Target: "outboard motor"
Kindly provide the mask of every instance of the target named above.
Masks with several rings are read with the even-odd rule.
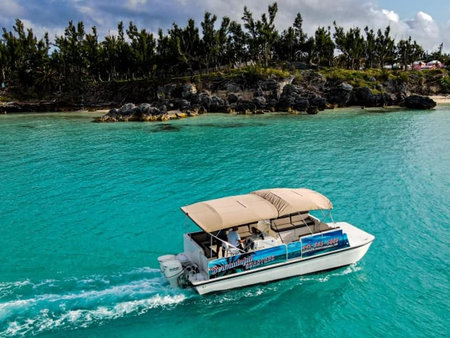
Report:
[[[169,282],[172,287],[177,287],[179,286],[178,282],[178,278],[183,274],[183,268],[181,262],[177,260],[175,255],[166,255],[158,257],[158,261],[160,262],[160,268],[165,277]]]

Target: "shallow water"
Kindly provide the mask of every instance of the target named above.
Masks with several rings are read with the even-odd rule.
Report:
[[[382,113],[353,109],[323,112],[315,116],[272,115],[252,116],[209,115],[164,123],[134,123],[98,124],[90,122],[92,115],[73,113],[0,116],[0,325],[0,336],[42,334],[53,336],[242,336],[246,337],[299,336],[448,336],[449,293],[450,157],[450,106],[440,106],[432,111],[399,111]],[[376,239],[366,256],[356,265],[329,272],[200,297],[190,290],[171,290],[160,275],[156,258],[162,254],[182,251],[182,234],[195,228],[186,224],[179,207],[193,202],[270,187],[304,187],[321,191],[333,201],[335,220],[345,220],[375,235]]]

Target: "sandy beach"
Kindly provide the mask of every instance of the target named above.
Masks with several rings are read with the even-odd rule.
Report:
[[[434,95],[429,97],[434,100],[437,104],[450,104],[450,95]]]

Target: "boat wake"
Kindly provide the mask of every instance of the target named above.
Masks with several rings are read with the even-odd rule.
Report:
[[[80,278],[73,278],[35,282],[28,280],[5,283],[0,283],[0,337],[46,333],[58,330],[94,327],[105,324],[113,320],[146,314],[154,309],[172,309],[185,301],[194,306],[209,309],[205,316],[212,315],[218,311],[227,311],[230,304],[241,304],[244,299],[260,298],[259,307],[302,285],[313,285],[317,283],[328,282],[330,278],[351,274],[362,269],[356,265],[352,265],[345,268],[324,274],[309,275],[282,281],[216,294],[209,297],[197,297],[193,290],[172,289],[161,275],[158,269],[143,268],[110,276],[96,275]]]
[[[330,271],[294,277],[265,284],[259,284],[246,288],[231,290],[213,295],[196,298],[194,302],[204,307],[208,308],[208,315],[214,314],[217,311],[221,311],[220,306],[236,305],[243,306],[245,301],[249,301],[248,308],[254,310],[264,308],[273,302],[274,300],[292,292],[304,292],[309,293],[318,287],[322,288],[321,283],[325,283],[332,282],[342,286],[339,280],[347,284],[346,280],[340,277],[356,274],[357,277],[359,274],[364,269],[356,263],[339,269]],[[256,305],[250,300],[259,297],[259,299]]]
[[[161,278],[159,269],[142,268],[128,272],[109,276],[91,276],[81,279],[47,280],[35,283],[28,280],[9,283],[0,283],[0,336],[11,336],[29,334],[37,334],[55,330],[64,329],[84,328],[99,325],[114,319],[142,315],[155,308],[172,308],[194,294],[173,289]]]
[[[345,267],[332,271],[326,272],[322,272],[315,274],[306,275],[299,278],[300,282],[300,285],[310,282],[320,282],[320,283],[329,281],[330,279],[334,277],[347,275],[352,273],[357,272],[362,270],[362,267],[358,266],[358,262]]]

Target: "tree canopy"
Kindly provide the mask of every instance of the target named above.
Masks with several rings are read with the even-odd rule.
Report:
[[[310,37],[303,31],[303,19],[300,11],[291,26],[280,33],[274,25],[278,9],[278,3],[274,3],[257,19],[246,6],[243,11],[242,24],[224,16],[220,21],[215,14],[206,12],[200,26],[191,18],[184,27],[174,24],[166,33],[161,29],[156,33],[138,27],[130,21],[126,29],[123,22],[117,24],[117,34],[109,34],[100,40],[95,26],[86,31],[83,22],[69,22],[62,35],[50,40],[48,34],[41,38],[36,37],[31,29],[26,29],[22,21],[18,19],[10,32],[3,27],[0,42],[0,82],[26,95],[32,93],[39,95],[50,94],[80,88],[87,83],[102,81],[127,80],[171,77],[180,75],[207,72],[228,67],[233,68],[248,64],[267,65],[299,62],[309,65],[329,67],[333,66],[354,69],[382,67],[388,64],[399,64],[405,69],[414,61],[421,58],[449,60],[449,55],[442,54],[442,44],[437,51],[427,54],[417,42],[409,38],[396,42],[389,27],[375,31],[368,27],[352,27],[346,30],[335,22],[332,27],[318,27]]]

